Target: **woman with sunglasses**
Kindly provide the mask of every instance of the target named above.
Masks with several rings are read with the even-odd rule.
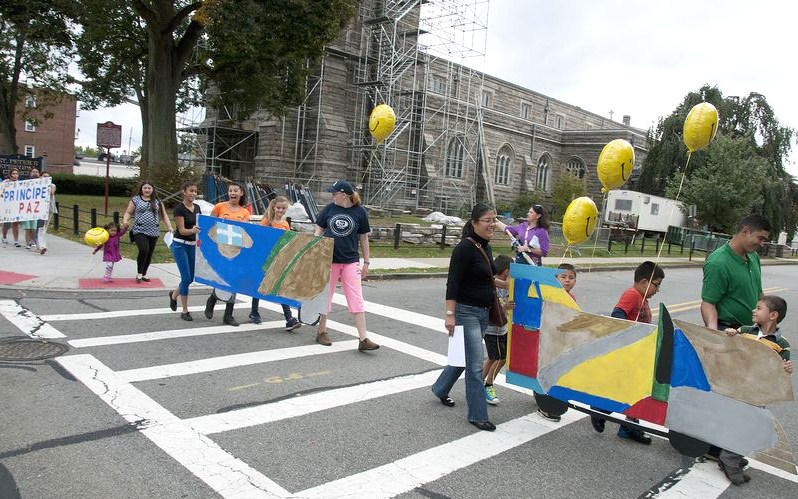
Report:
[[[545,209],[540,204],[534,204],[528,211],[526,220],[518,224],[504,227],[499,226],[516,238],[518,244],[513,246],[516,252],[516,263],[529,264],[531,259],[532,264],[539,266],[542,265],[542,257],[547,256],[549,249],[549,229],[550,225],[549,216]]]

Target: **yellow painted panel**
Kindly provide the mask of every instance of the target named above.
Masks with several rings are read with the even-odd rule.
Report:
[[[600,357],[585,361],[561,377],[556,384],[564,387],[631,405],[650,395],[653,381],[657,334],[655,329],[653,333],[630,345],[620,348]]]
[[[547,302],[554,302],[575,310],[581,310],[571,296],[562,288],[558,288],[551,286],[545,286],[541,285],[541,293],[543,296],[543,300]]]

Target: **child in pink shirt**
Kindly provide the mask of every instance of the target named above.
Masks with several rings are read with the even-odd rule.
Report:
[[[107,224],[103,227],[109,234],[109,239],[104,243],[96,247],[93,254],[102,248],[103,252],[103,260],[105,263],[105,270],[103,278],[103,282],[113,282],[112,275],[114,264],[122,259],[119,247],[120,238],[127,232],[127,227],[120,228],[112,222]]]

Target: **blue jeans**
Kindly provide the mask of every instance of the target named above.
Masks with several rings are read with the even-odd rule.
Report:
[[[189,285],[194,281],[195,257],[196,247],[192,245],[188,245],[176,242],[173,242],[170,248],[175,261],[181,276],[181,280],[178,288],[180,296],[188,296],[189,290]]]
[[[465,369],[466,399],[468,410],[468,422],[483,422],[488,420],[487,405],[484,393],[484,388],[482,375],[483,361],[483,349],[482,342],[488,323],[488,309],[466,305],[458,303],[455,310],[455,323],[464,327],[466,367],[460,367],[446,366],[432,387],[433,393],[439,397],[446,397],[456,381]]]

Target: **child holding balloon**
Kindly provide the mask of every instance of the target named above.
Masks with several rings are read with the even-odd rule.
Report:
[[[105,263],[105,269],[103,278],[103,282],[108,283],[113,282],[112,275],[114,264],[122,259],[119,247],[120,238],[128,231],[126,225],[120,229],[115,222],[107,223],[103,228],[110,234],[108,240],[104,243],[96,247],[92,253],[94,254],[101,249],[103,250],[103,260]]]

